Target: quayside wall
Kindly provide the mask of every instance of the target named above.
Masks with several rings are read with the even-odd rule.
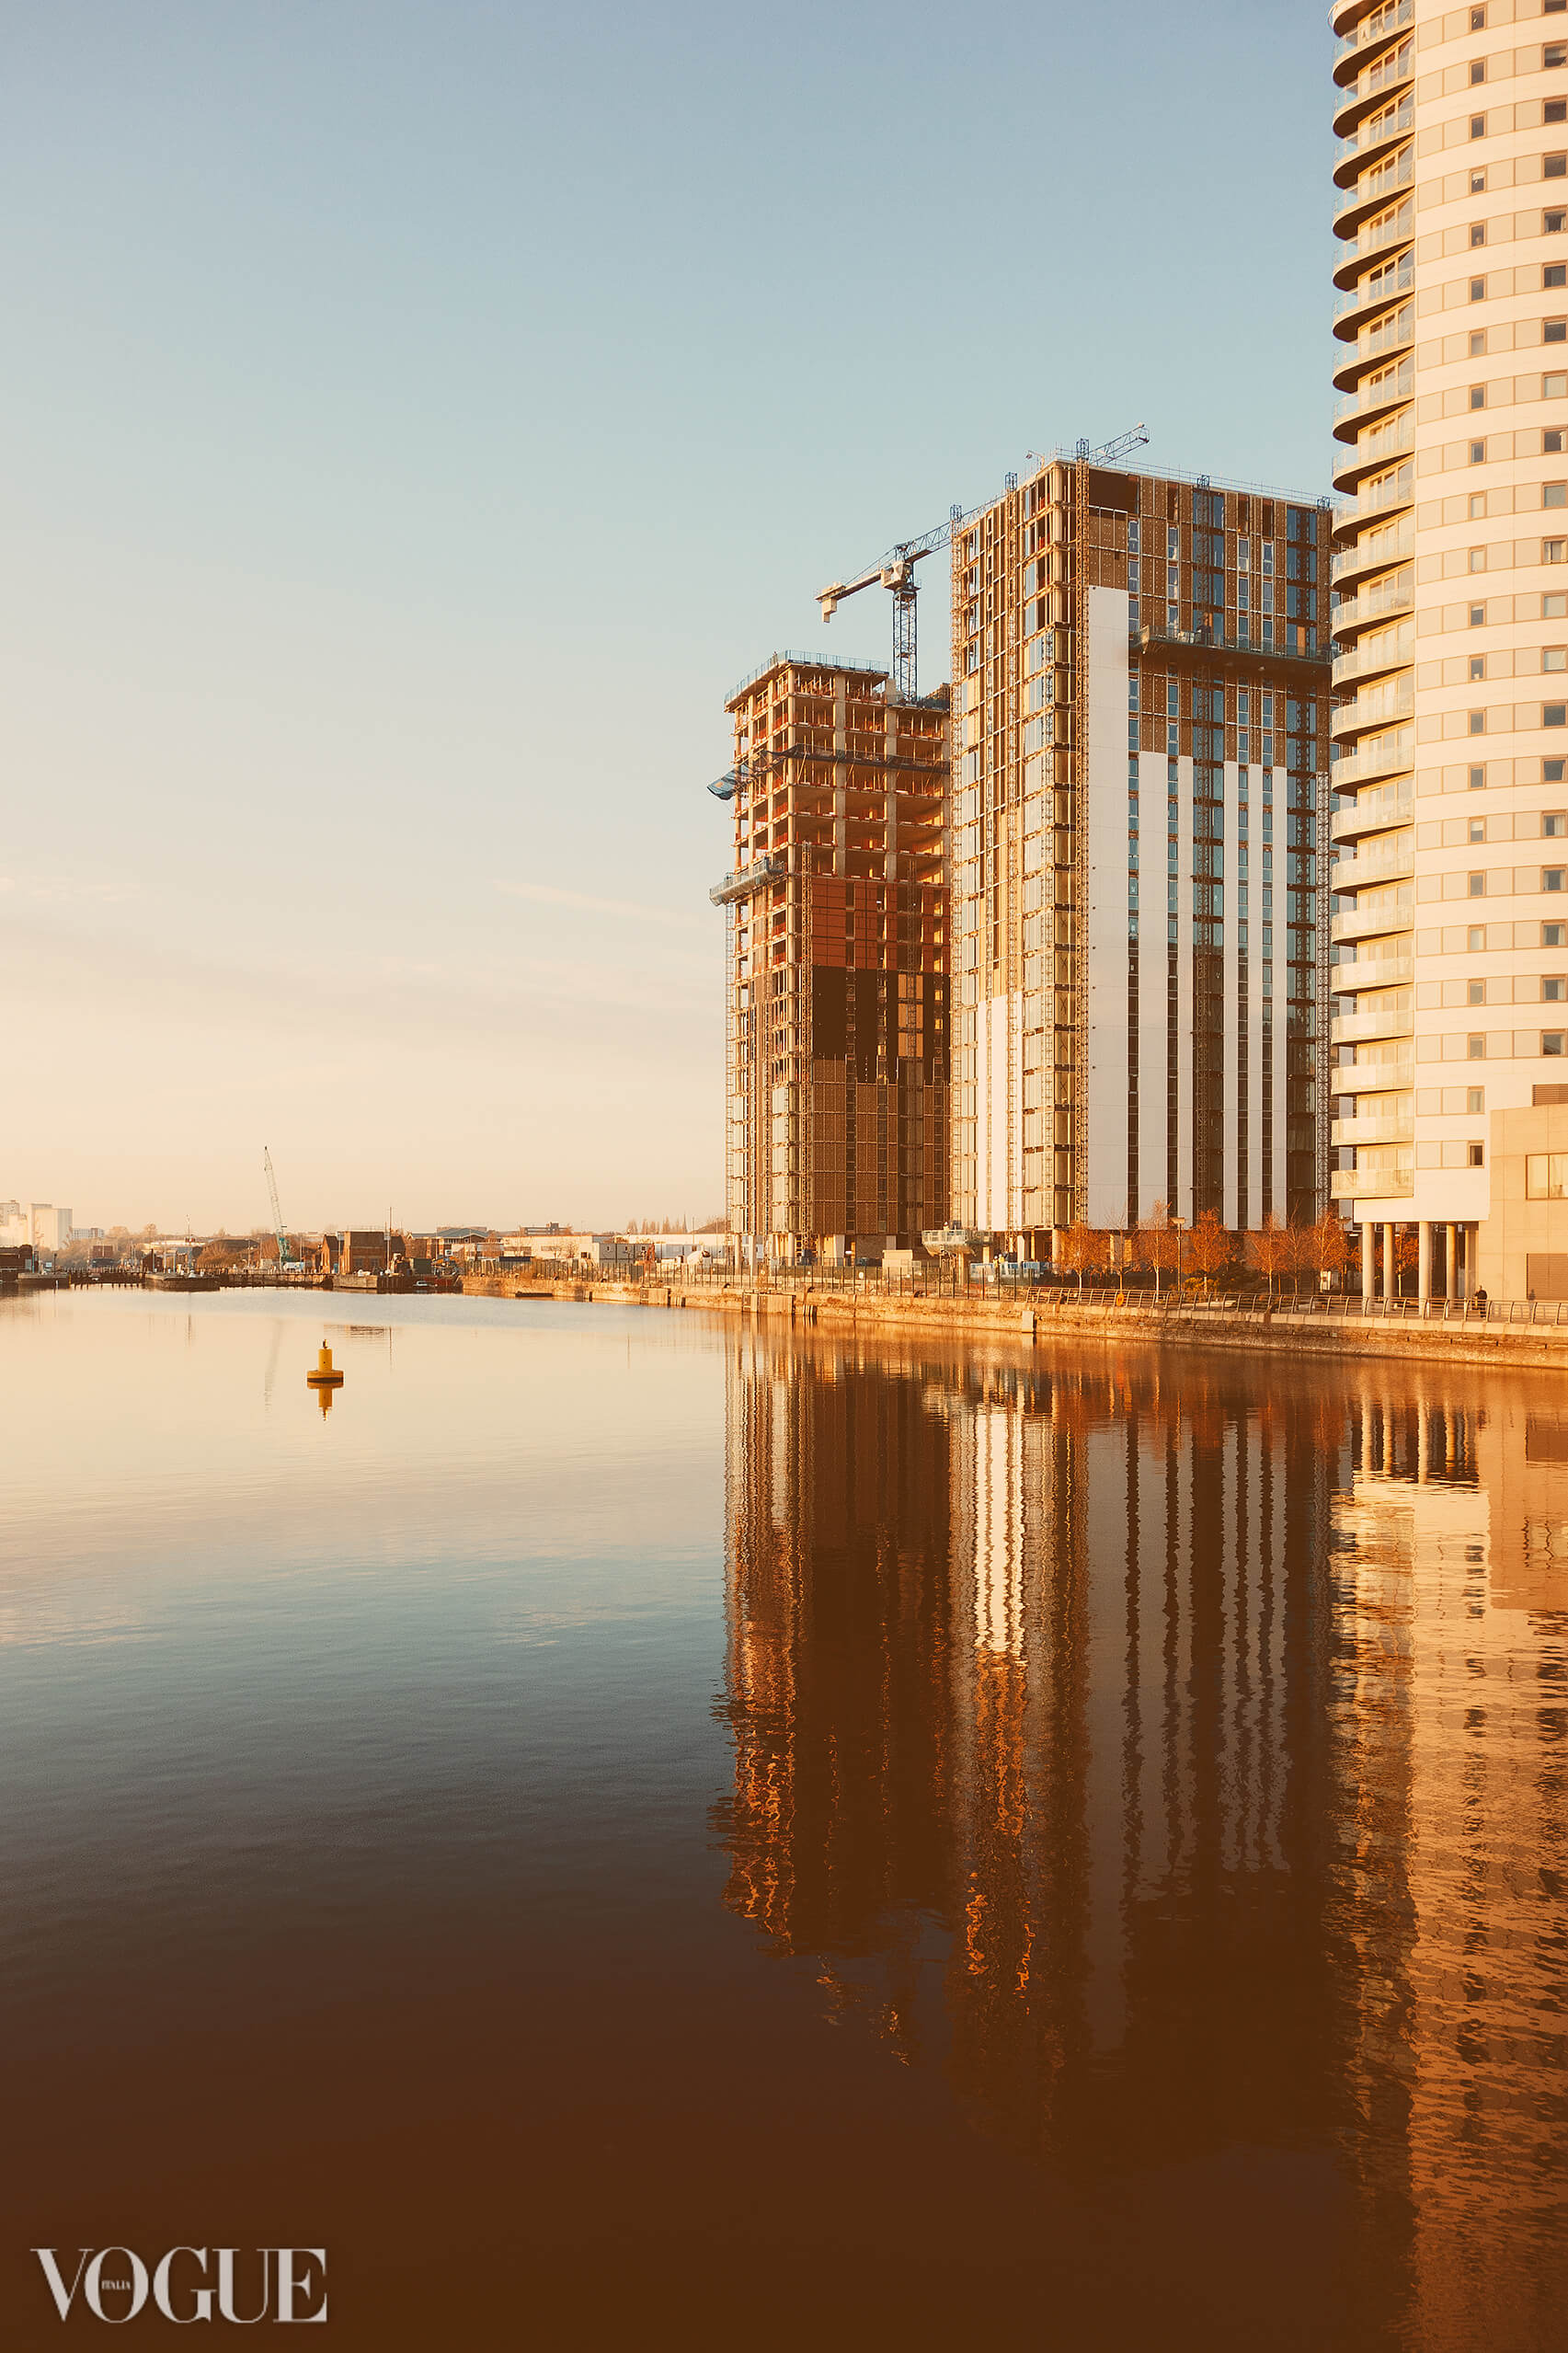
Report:
[[[1009,1338],[1030,1344],[1059,1337],[1130,1347],[1173,1347],[1325,1358],[1430,1359],[1453,1363],[1544,1367],[1568,1372],[1568,1323],[1451,1315],[1362,1314],[1285,1306],[1274,1310],[1231,1302],[1160,1305],[1145,1299],[1084,1301],[1048,1292],[1026,1306],[993,1299],[885,1295],[836,1289],[807,1290],[581,1280],[535,1284],[509,1276],[464,1279],[465,1295],[560,1300],[692,1310],[769,1322],[871,1333],[934,1332],[991,1343]]]

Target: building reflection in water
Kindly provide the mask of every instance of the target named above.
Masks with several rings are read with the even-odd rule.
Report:
[[[1342,1366],[1329,1374],[1230,1360],[976,1362],[748,1337],[733,1342],[729,1383],[727,1710],[736,1744],[727,1900],[785,1953],[810,1957],[831,2012],[863,2014],[907,2063],[942,2065],[979,2127],[1079,2185],[1232,2153],[1288,2152],[1329,2170],[1358,2334],[1521,2348],[1556,2341],[1565,2276],[1564,1671],[1568,1616],[1568,1410],[1547,1387],[1426,1367]]]

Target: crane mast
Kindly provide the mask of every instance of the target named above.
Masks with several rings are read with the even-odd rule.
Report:
[[[277,1236],[280,1269],[293,1263],[282,1218],[278,1189],[269,1148],[264,1145],[264,1167],[269,1189],[273,1225]]]

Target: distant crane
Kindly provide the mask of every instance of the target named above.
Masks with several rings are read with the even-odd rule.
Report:
[[[274,1169],[269,1147],[264,1145],[264,1167],[269,1193],[273,1224],[278,1242],[280,1268],[294,1263],[283,1222]]]
[[[898,543],[852,580],[835,580],[817,595],[823,623],[830,623],[841,602],[870,586],[887,588],[893,598],[893,638],[892,674],[896,690],[903,699],[912,701],[917,696],[917,585],[913,568],[925,556],[946,547],[979,510],[965,511],[954,505],[946,521],[919,537]],[[1071,453],[1076,462],[1110,464],[1150,440],[1146,427],[1141,422],[1127,432],[1095,449],[1081,438]],[[1016,487],[1016,476],[1009,476],[1008,488]]]

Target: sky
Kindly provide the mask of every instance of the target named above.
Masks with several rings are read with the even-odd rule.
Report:
[[[261,1150],[270,1145],[289,1223],[618,1222],[722,1209],[723,922],[706,894],[729,862],[726,811],[703,788],[730,763],[725,694],[777,648],[887,660],[888,600],[864,594],[823,628],[815,591],[1000,488],[1029,453],[1148,423],[1148,461],[1321,493],[1329,476],[1330,33],[1317,0],[967,6],[478,6],[478,0],[52,0],[47,10],[0,0],[0,297],[7,325],[0,482],[0,1196],[71,1204],[78,1223],[248,1228],[268,1219]],[[922,567],[922,688],[946,677],[946,577],[940,557]]]

